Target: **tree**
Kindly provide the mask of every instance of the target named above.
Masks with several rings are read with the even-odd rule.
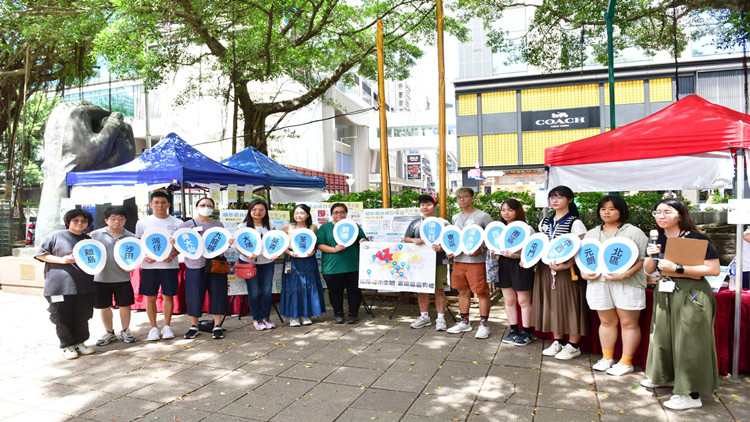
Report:
[[[348,2],[333,0],[229,0],[218,2],[211,0],[110,0],[117,8],[108,28],[97,38],[97,51],[107,59],[113,72],[143,78],[146,88],[152,88],[163,82],[170,74],[184,66],[198,65],[227,82],[242,114],[244,143],[267,154],[267,137],[288,113],[306,106],[322,96],[340,80],[352,82],[351,71],[376,80],[376,21],[381,18],[384,22],[386,74],[392,79],[405,79],[408,75],[408,70],[422,54],[416,43],[433,41],[436,28],[434,2],[426,0],[399,0]],[[291,98],[280,98],[278,92],[267,94],[251,92],[247,84],[282,80],[289,77],[303,87]],[[454,20],[446,19],[446,30],[463,37],[466,31]],[[266,127],[266,120],[271,115],[280,116],[270,129]]]

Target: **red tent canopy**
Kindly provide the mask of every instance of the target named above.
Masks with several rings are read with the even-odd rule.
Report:
[[[635,160],[695,154],[732,149],[750,147],[750,116],[707,101],[697,95],[690,95],[645,118],[617,129],[571,143],[545,149],[545,165],[558,166]]]

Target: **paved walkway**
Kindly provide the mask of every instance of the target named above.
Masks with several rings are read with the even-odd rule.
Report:
[[[669,389],[648,390],[638,387],[642,372],[616,378],[591,371],[591,365],[597,357],[586,355],[565,363],[541,356],[542,341],[521,348],[499,342],[506,328],[502,303],[493,306],[490,339],[477,341],[471,334],[453,335],[431,329],[413,330],[409,326],[417,307],[402,305],[392,321],[387,318],[389,302],[376,302],[375,318],[365,318],[357,325],[334,325],[329,313],[313,326],[256,332],[247,319],[227,318],[227,338],[215,342],[205,332],[192,341],[180,338],[189,326],[187,316],[176,316],[172,324],[178,339],[154,342],[144,341],[148,325],[145,312],[134,313],[132,326],[140,341],[128,345],[120,341],[99,349],[97,354],[70,361],[63,360],[42,298],[0,293],[0,313],[3,323],[0,333],[0,419],[18,421],[94,420],[217,421],[261,420],[314,422],[319,421],[700,421],[750,420],[750,381],[745,374],[737,384],[723,378],[718,395],[703,397],[704,408],[678,412],[666,410],[660,403],[671,396]],[[91,322],[92,343],[104,333],[97,314]]]

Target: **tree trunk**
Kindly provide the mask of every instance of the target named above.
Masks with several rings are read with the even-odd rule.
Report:
[[[242,110],[243,118],[243,140],[244,148],[252,146],[262,153],[268,155],[267,148],[267,138],[265,121],[268,116],[268,112],[259,109],[251,98],[247,89],[247,80],[234,81],[235,92],[238,102],[238,107]]]
[[[9,114],[12,113],[9,117],[9,121],[12,121],[10,133],[7,146],[8,148],[8,155],[7,162],[5,186],[4,199],[9,201],[12,197],[14,178],[14,173],[13,169],[15,165],[15,157],[16,139],[19,121],[20,108],[16,102],[16,106],[9,110]]]

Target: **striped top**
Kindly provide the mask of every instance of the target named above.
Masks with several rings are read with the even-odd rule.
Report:
[[[570,214],[568,214],[558,221],[554,221],[554,214],[543,219],[539,224],[539,231],[546,234],[551,240],[562,235],[572,233],[572,234],[581,235],[586,233],[586,228],[582,221],[576,217]]]

